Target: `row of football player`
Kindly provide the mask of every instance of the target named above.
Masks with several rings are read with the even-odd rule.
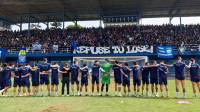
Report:
[[[65,87],[66,85],[67,89],[67,94],[69,97],[70,85],[71,82],[71,86],[72,94],[75,95],[74,88],[74,84],[78,85],[77,86],[77,95],[81,95],[83,87],[85,86],[86,95],[88,95],[87,90],[88,92],[88,77],[91,72],[92,86],[92,95],[94,95],[94,87],[96,83],[97,91],[98,95],[103,95],[104,86],[106,86],[106,95],[108,95],[108,91],[110,82],[111,67],[114,71],[115,89],[115,96],[122,96],[121,91],[121,84],[124,88],[124,95],[131,95],[130,83],[131,73],[133,78],[133,86],[134,90],[133,95],[138,97],[140,94],[140,86],[142,82],[142,95],[145,95],[144,90],[146,90],[146,94],[148,97],[149,89],[149,83],[151,86],[151,95],[159,96],[158,89],[158,85],[160,85],[161,96],[169,96],[167,84],[167,80],[168,66],[173,66],[175,70],[176,97],[179,97],[179,92],[180,88],[179,86],[181,85],[183,92],[183,96],[186,96],[185,82],[184,69],[189,67],[190,71],[190,75],[193,89],[194,96],[197,96],[196,87],[200,92],[200,78],[198,73],[199,69],[199,65],[195,61],[194,59],[191,59],[189,65],[182,62],[182,58],[180,56],[173,65],[167,65],[162,61],[158,65],[155,60],[153,64],[145,63],[145,66],[139,66],[135,61],[132,67],[129,67],[128,63],[121,64],[120,62],[116,61],[113,62],[106,59],[104,64],[99,64],[99,62],[95,61],[93,66],[90,71],[86,64],[85,64],[80,68],[74,60],[73,64],[69,67],[67,63],[64,64],[64,67],[60,68],[56,63],[51,66],[45,58],[43,63],[39,65],[30,66],[20,65],[16,66],[4,64],[0,69],[0,85],[1,89],[0,93],[6,93],[11,87],[11,76],[15,77],[14,78],[14,85],[13,83],[14,91],[14,96],[16,96],[16,92],[18,87],[18,94],[20,97],[21,88],[22,88],[24,95],[30,95],[31,92],[30,87],[30,81],[29,77],[31,76],[32,88],[32,92],[34,96],[39,95],[43,95],[43,89],[46,84],[48,91],[48,95],[58,95],[59,73],[62,75],[62,95],[64,95]],[[50,84],[49,77],[51,71],[51,89]],[[100,76],[102,85],[101,88],[101,94],[100,91]],[[79,88],[79,81],[81,82],[81,86]],[[165,88],[165,94],[163,93]]]

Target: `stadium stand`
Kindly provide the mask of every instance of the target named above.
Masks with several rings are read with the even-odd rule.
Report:
[[[29,39],[27,36],[27,31],[18,32],[6,31],[0,31],[0,44],[2,48],[13,49],[17,49],[21,47],[32,48],[34,43],[40,44],[42,49],[46,49],[49,51],[53,51],[53,45],[58,45],[59,48],[70,47],[71,42],[74,41],[76,42],[78,46],[113,46],[118,45],[116,46],[135,45],[172,45],[179,46],[183,44],[200,44],[200,25],[189,25],[181,26],[165,25],[157,26],[150,25],[146,26],[115,26],[103,28],[101,31],[99,28],[93,28],[71,29],[66,29],[63,36],[62,29],[57,29],[41,30],[37,29],[31,30],[31,36]]]

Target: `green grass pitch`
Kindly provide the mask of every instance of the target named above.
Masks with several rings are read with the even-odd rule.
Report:
[[[112,96],[106,97],[95,97],[97,96],[91,97],[92,96],[87,97],[81,96],[83,97],[75,96],[77,97],[72,96],[68,97],[17,97],[0,97],[0,112],[200,112],[200,99],[198,98],[193,98],[192,95],[192,91],[191,82],[187,80],[187,98],[183,99],[175,99],[175,91],[174,80],[170,80],[168,83],[169,85],[170,97],[168,98],[146,98],[124,97],[113,97],[114,91],[114,85],[113,80],[111,85],[110,86],[110,93],[108,93]],[[191,102],[191,104],[177,104],[177,101],[183,101],[181,100]],[[59,93],[61,88],[59,86]],[[89,90],[91,87],[90,86],[89,84]]]

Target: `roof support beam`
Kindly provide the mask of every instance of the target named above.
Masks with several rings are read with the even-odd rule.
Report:
[[[37,21],[39,21],[39,19],[34,16],[30,16],[30,18],[32,18],[36,20]],[[48,22],[39,22],[44,24],[48,27],[47,28],[49,27]]]
[[[175,0],[175,2],[171,8],[171,11],[170,9],[169,13],[171,20],[172,20],[174,16],[176,16],[179,12],[180,14],[180,9],[179,8],[177,9],[179,3],[183,1],[179,0]]]

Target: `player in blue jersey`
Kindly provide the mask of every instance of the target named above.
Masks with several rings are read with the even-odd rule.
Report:
[[[134,89],[133,87],[134,91],[134,96],[140,96],[140,92],[141,78],[141,68],[138,64],[137,62],[133,62],[133,66],[132,70],[133,74],[133,83]]]
[[[76,61],[73,61],[73,63],[70,68],[71,74],[71,85],[72,93],[75,97],[74,88],[74,83],[76,83],[77,89],[77,95],[79,96],[80,95],[79,88],[79,66],[78,66]]]
[[[57,63],[53,63],[53,65],[51,65],[51,93],[52,95],[56,95],[57,97],[58,93],[58,89],[59,81],[59,77],[58,76],[60,67],[59,66]]]
[[[181,57],[178,57],[176,62],[172,65],[167,65],[173,67],[174,67],[175,71],[175,79],[176,91],[176,95],[177,99],[179,96],[179,92],[180,86],[179,88],[180,84],[181,84],[183,92],[183,97],[186,97],[186,93],[185,82],[185,78],[184,71],[185,73],[185,68],[188,67],[184,62],[183,62]]]
[[[14,85],[13,83],[14,91],[14,96],[16,96],[17,86],[18,88],[18,96],[21,96],[20,92],[21,93],[22,80],[20,70],[21,65],[18,65],[18,63],[14,69]]]
[[[33,64],[30,70],[32,85],[32,90],[33,96],[37,96],[39,91],[39,83],[40,71],[39,67],[35,64]]]
[[[66,85],[67,92],[67,96],[71,95],[70,94],[70,80],[71,76],[70,73],[70,69],[67,63],[64,63],[64,68],[63,66],[61,70],[60,71],[60,72],[62,75],[62,81],[61,79],[62,85],[62,96],[64,96],[65,86]]]
[[[50,87],[49,83],[50,83],[49,79],[50,65],[48,62],[48,59],[46,58],[44,58],[44,62],[41,64],[40,65],[39,69],[40,67],[40,88],[41,96],[43,96],[43,90],[45,84],[47,87],[48,92],[48,96],[50,96]]]
[[[154,96],[154,94],[157,98],[159,96],[158,89],[158,66],[157,61],[153,61],[153,64],[149,66],[150,72],[150,77],[151,91],[151,95]]]
[[[0,94],[3,93],[7,93],[7,96],[9,96],[9,92],[8,91],[11,86],[11,81],[12,69],[12,65],[10,64],[11,65],[7,65],[6,62],[3,66],[2,72],[3,76],[2,75],[3,82],[2,80],[3,84],[3,88],[4,89],[0,90]]]
[[[23,92],[24,96],[30,96],[31,91],[30,88],[30,82],[29,78],[30,74],[30,66],[28,65],[23,65],[20,69],[20,70],[22,81]]]
[[[115,89],[115,96],[118,96],[116,95],[121,96],[121,89],[122,79],[121,70],[121,66],[120,66],[118,61],[115,61],[114,65],[113,66],[114,75]]]
[[[142,77],[142,96],[144,96],[144,89],[146,85],[146,96],[148,96],[149,90],[149,80],[150,72],[149,67],[148,69],[149,64],[147,61],[144,66],[142,68],[142,73],[141,71]]]
[[[199,70],[200,68],[199,63],[198,65],[193,57],[190,61],[189,67],[190,71],[190,76],[192,84],[193,90],[193,95],[194,93],[193,97],[197,97],[196,89],[197,87],[200,95],[200,79]]]
[[[130,86],[130,76],[131,70],[128,65],[128,63],[124,63],[124,65],[121,70],[123,82],[123,85],[122,83],[124,90],[124,94],[129,96],[130,96],[130,91],[131,93]],[[127,94],[127,90],[128,88],[128,94]],[[126,88],[127,86],[127,89]]]
[[[95,61],[93,65],[91,70],[92,84],[92,96],[94,96],[94,87],[96,83],[97,92],[100,96],[99,87],[99,81],[100,73],[100,69],[99,62],[97,61]]]
[[[88,78],[89,70],[86,64],[85,65],[84,63],[82,68],[80,68],[81,74],[81,84],[80,91],[80,95],[82,95],[82,89],[84,85],[85,87],[85,95],[88,96]]]
[[[159,82],[161,94],[161,97],[164,97],[164,89],[165,87],[166,96],[168,97],[169,96],[167,82],[167,77],[168,69],[165,63],[163,62],[165,61],[161,61],[158,67],[159,77]]]

